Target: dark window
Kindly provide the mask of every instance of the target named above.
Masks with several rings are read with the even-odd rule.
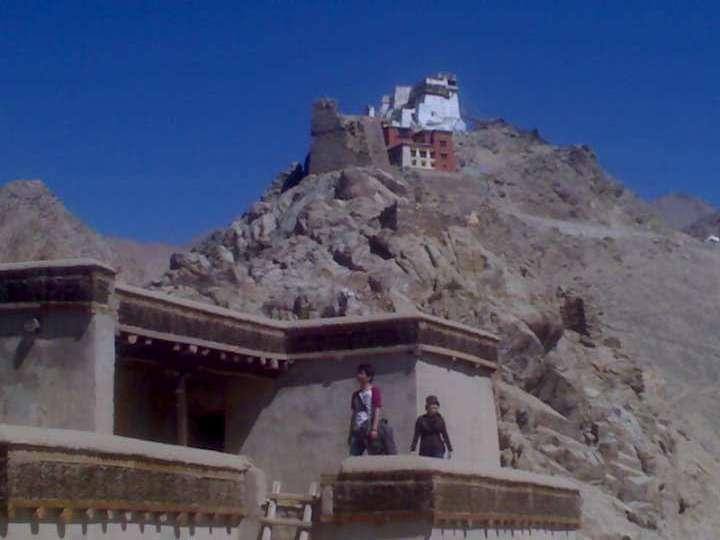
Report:
[[[447,141],[445,140],[440,140],[439,143],[441,147],[446,147],[447,145]]]
[[[189,444],[193,447],[223,452],[225,446],[225,415],[222,413],[213,413],[196,416],[190,416],[188,420]]]
[[[448,154],[446,153],[442,153],[440,154],[442,159],[446,159],[448,156]]]

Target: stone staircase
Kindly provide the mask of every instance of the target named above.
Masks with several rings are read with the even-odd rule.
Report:
[[[264,505],[265,517],[260,519],[261,528],[260,535],[260,540],[310,540],[311,536],[313,504],[319,499],[319,488],[317,483],[312,483],[307,494],[300,494],[281,492],[281,482],[276,481],[272,484],[272,489]]]

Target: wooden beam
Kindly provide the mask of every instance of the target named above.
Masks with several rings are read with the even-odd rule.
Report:
[[[181,375],[179,379],[175,392],[176,396],[176,413],[178,445],[184,446],[188,446],[188,409],[186,387],[186,383],[187,375]]]
[[[62,523],[66,524],[70,524],[72,522],[74,513],[72,508],[68,507],[63,509],[59,516],[59,519]]]

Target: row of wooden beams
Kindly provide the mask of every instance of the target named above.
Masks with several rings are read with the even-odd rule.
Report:
[[[192,512],[180,511],[176,512],[160,511],[102,509],[98,508],[83,508],[44,506],[16,508],[9,504],[7,515],[10,522],[16,520],[21,516],[17,515],[24,510],[28,512],[27,517],[38,522],[54,521],[65,524],[69,524],[77,522],[105,522],[136,523],[162,525],[187,526],[212,526],[235,527],[244,519],[242,514]]]
[[[212,353],[216,353],[220,360],[234,363],[235,364],[245,364],[249,366],[259,366],[265,369],[272,370],[284,370],[294,363],[294,359],[283,359],[263,357],[247,356],[221,350],[217,350],[210,347],[204,347],[194,344],[173,343],[172,347],[172,351],[178,353],[183,353],[191,355],[198,355],[202,357],[208,357]],[[143,337],[136,334],[125,334],[125,340],[130,345],[150,346],[154,343],[152,339]]]

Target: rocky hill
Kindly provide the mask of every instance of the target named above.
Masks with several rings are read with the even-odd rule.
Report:
[[[720,495],[720,419],[715,413],[720,405],[720,337],[717,333],[720,253],[664,225],[653,210],[604,173],[591,150],[584,146],[558,147],[547,143],[535,132],[525,132],[499,121],[478,124],[476,131],[455,138],[462,171],[458,174],[391,172],[371,167],[354,167],[301,178],[298,166],[277,177],[262,199],[226,229],[215,232],[187,253],[173,256],[169,273],[155,286],[170,293],[283,319],[338,316],[373,312],[419,310],[494,330],[502,335],[501,368],[496,383],[503,465],[573,477],[581,483],[584,499],[584,537],[595,539],[709,539],[718,536]]]
[[[678,230],[683,230],[709,215],[716,213],[718,210],[703,200],[681,193],[670,193],[652,201],[652,205],[664,221],[672,227]]]
[[[159,277],[168,269],[168,260],[175,247],[159,244],[143,244],[125,240],[102,237],[70,213],[61,202],[48,189],[43,182],[35,180],[11,182],[0,188],[0,262],[9,262],[76,257],[93,257],[108,263],[117,269],[121,278],[130,283],[141,285]]]
[[[700,240],[704,240],[712,235],[716,236],[720,236],[720,212],[716,212],[705,215],[683,229],[684,232]]]

